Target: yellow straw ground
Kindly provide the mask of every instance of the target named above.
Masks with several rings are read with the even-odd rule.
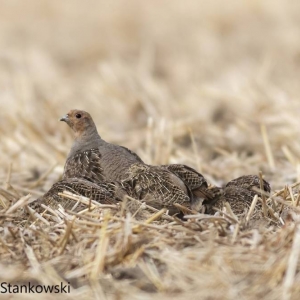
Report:
[[[299,1],[198,1],[194,0],[152,1],[7,1],[3,0],[0,12],[0,283],[50,285],[70,282],[71,294],[44,294],[45,299],[298,299],[300,291],[300,264],[299,260],[300,238],[299,216],[300,146],[300,91],[299,78],[300,56],[299,27],[300,12]],[[144,218],[133,218],[126,207],[102,206],[93,202],[84,213],[69,213],[60,208],[38,213],[26,209],[26,204],[44,193],[60,178],[65,160],[72,142],[71,130],[57,120],[72,108],[84,109],[92,114],[101,136],[107,141],[123,145],[135,151],[149,164],[183,163],[197,169],[213,184],[222,184],[241,175],[262,173],[272,187],[271,195],[265,195],[264,210],[257,211],[253,204],[242,218],[236,218],[228,206],[223,218],[220,213],[214,216],[189,214],[187,222],[166,215],[164,210],[147,212],[147,207],[137,206],[136,216],[142,214]],[[16,294],[17,299],[41,299],[41,294]],[[12,295],[3,293],[0,298],[7,299]]]

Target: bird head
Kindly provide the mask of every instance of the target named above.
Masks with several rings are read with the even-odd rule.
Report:
[[[97,130],[92,118],[89,113],[81,110],[79,110],[73,109],[75,110],[70,110],[67,114],[60,119],[60,121],[63,121],[67,123],[74,132],[75,133],[75,137],[79,137],[90,134],[96,131],[97,133]]]

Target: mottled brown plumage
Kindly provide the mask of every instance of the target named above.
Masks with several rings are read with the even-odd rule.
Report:
[[[58,193],[62,193],[63,191],[67,191],[77,195],[83,196],[96,201],[103,204],[115,204],[119,201],[121,201],[126,194],[125,190],[118,183],[108,182],[102,182],[97,184],[84,179],[76,178],[67,178],[59,181],[52,186],[50,190],[41,197],[35,201],[30,205],[33,209],[41,210],[41,204],[44,204],[52,208],[57,208],[59,204],[66,209],[71,209],[76,203],[76,201],[58,195]],[[76,208],[76,211],[88,207],[83,204],[79,204]]]
[[[96,183],[103,180],[112,181],[119,181],[126,178],[126,172],[131,165],[135,163],[143,163],[141,159],[132,151],[124,147],[105,142],[99,135],[90,114],[84,111],[76,110],[72,110],[60,120],[65,121],[71,128],[74,132],[75,138],[73,145],[69,154],[64,168],[63,179],[70,178],[82,178]]]
[[[105,180],[103,172],[103,168],[101,166],[101,152],[97,149],[91,149],[83,151],[79,151],[67,159],[64,170],[63,177],[65,179],[78,177],[83,178],[92,182],[100,182]]]
[[[203,203],[206,207],[206,212],[210,214],[216,213],[214,209],[213,211],[213,206],[219,209],[223,208],[225,203],[228,202],[230,205],[232,210],[236,215],[240,215],[249,209],[255,195],[261,196],[259,195],[261,194],[253,189],[255,187],[260,190],[260,180],[258,176],[254,175],[245,175],[232,180],[227,183],[224,188],[220,190],[222,192],[212,201],[204,201]],[[266,193],[271,191],[270,185],[267,181],[263,180],[263,189]],[[261,207],[261,203],[259,200],[257,203],[257,207]]]
[[[196,190],[199,188],[207,188],[208,186],[207,182],[203,175],[198,172],[194,169],[186,165],[182,164],[170,164],[168,165],[164,165],[160,166],[163,167],[167,169],[177,175],[181,180],[185,182],[185,184],[189,187],[191,191]]]
[[[191,196],[184,182],[174,174],[163,167],[159,166],[154,166],[138,163],[130,166],[128,173],[128,178],[121,183],[131,186],[131,196],[144,201],[148,204],[158,209],[165,207],[168,208],[171,214],[178,212],[176,208],[172,205],[176,203],[189,206],[191,203]]]
[[[230,186],[226,188],[225,188],[221,196],[217,202],[213,206],[221,210],[224,206],[226,202],[228,202],[234,214],[239,215],[243,213],[248,210],[253,200],[253,197],[257,194],[252,191],[246,188],[234,186]]]
[[[165,168],[176,175],[178,177],[184,182],[187,188],[190,192],[191,198],[191,203],[192,209],[198,210],[204,200],[209,201],[215,199],[216,195],[216,190],[210,189],[206,180],[203,175],[198,172],[194,169],[186,165],[180,164],[171,164],[169,165],[162,165],[161,167]]]
[[[229,187],[232,186],[245,188],[249,190],[254,190],[251,188],[255,187],[259,189],[260,189],[260,180],[259,176],[255,175],[243,175],[245,176],[241,176],[228,182],[225,187]],[[266,181],[263,178],[263,190],[267,192],[270,192],[271,190],[270,184]],[[258,193],[256,191],[254,195]]]

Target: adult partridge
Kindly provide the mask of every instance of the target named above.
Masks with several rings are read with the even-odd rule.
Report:
[[[198,203],[204,198],[209,199],[213,197],[207,191],[207,183],[203,176],[193,169],[184,165],[175,165],[153,166],[146,165],[137,154],[124,147],[105,142],[99,135],[95,125],[91,117],[88,112],[77,110],[72,110],[60,120],[65,121],[75,133],[75,139],[64,168],[63,179],[72,178],[83,178],[92,182],[114,181],[128,183],[131,188],[129,192],[131,196],[141,200],[145,200],[150,204],[158,208],[163,207],[174,208],[173,203],[183,204],[194,207],[198,207]]]
[[[64,168],[63,179],[72,178],[83,178],[92,182],[111,181],[119,181],[126,178],[126,172],[133,163],[144,163],[139,156],[125,147],[109,143],[103,140],[98,133],[97,129],[92,118],[89,113],[79,110],[71,110],[70,112],[60,119],[68,124],[75,134],[75,138]]]

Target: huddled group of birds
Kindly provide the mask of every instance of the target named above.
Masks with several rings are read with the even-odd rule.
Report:
[[[130,197],[157,209],[166,208],[171,216],[180,212],[178,207],[185,207],[192,211],[214,214],[217,210],[221,210],[227,201],[235,214],[242,214],[251,205],[253,198],[256,194],[260,195],[260,188],[266,193],[271,192],[269,183],[255,175],[247,175],[231,180],[224,187],[210,186],[204,176],[191,167],[181,164],[174,164],[154,166],[147,164],[134,152],[122,146],[109,143],[103,140],[99,134],[92,118],[89,113],[81,110],[72,110],[60,120],[67,123],[73,131],[75,138],[65,164],[62,179],[54,184],[49,191],[32,203],[31,207],[38,208],[43,204],[56,208],[59,204],[66,209],[71,209],[74,205],[74,201],[61,196],[62,191],[68,191],[76,195],[83,196],[103,204],[115,204],[123,201],[126,197]]]

